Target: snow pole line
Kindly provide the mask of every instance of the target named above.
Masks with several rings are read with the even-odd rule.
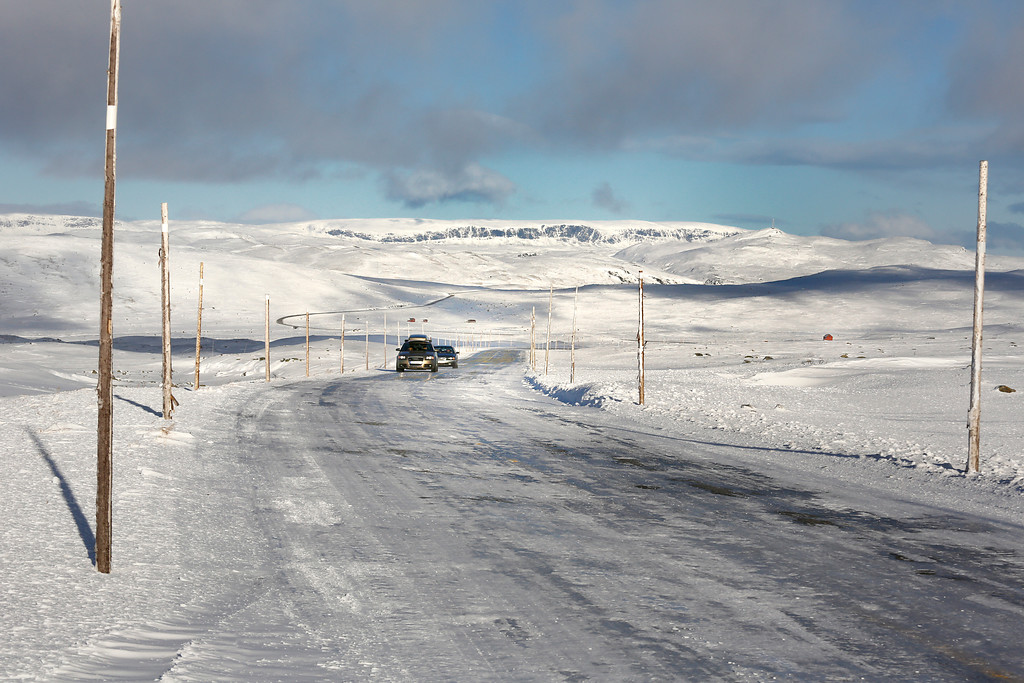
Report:
[[[94,552],[97,571],[107,574],[111,572],[112,521],[112,445],[113,441],[112,342],[112,281],[116,172],[116,122],[121,16],[121,0],[111,0],[106,125],[105,172],[101,250],[101,285],[98,381],[96,528]]]
[[[637,335],[638,349],[637,353],[638,359],[638,405],[644,405],[645,401],[645,337],[643,275],[642,269],[639,274],[638,301],[638,331]]]
[[[575,378],[575,359],[576,339],[577,317],[578,291],[578,286],[576,286],[574,293],[572,327],[570,338],[571,338],[570,353],[570,384],[574,384]]]
[[[169,240],[168,205],[165,201],[161,206],[161,246],[159,252],[159,263],[161,282],[162,351],[162,378],[163,418],[167,420],[172,419],[173,410],[177,402],[172,393],[171,316],[169,262]]]
[[[195,354],[195,370],[193,390],[197,391],[199,387],[200,375],[201,333],[202,325],[203,298],[204,276],[204,263],[200,261],[199,268],[198,302],[197,321],[196,343]]]
[[[988,162],[984,160],[979,163],[979,180],[976,267],[972,345],[971,388],[968,429],[969,437],[967,472],[976,473],[980,471],[980,418],[983,315],[986,239]]]
[[[265,298],[265,381],[270,383],[270,377],[271,373],[270,368],[270,295],[266,293]]]
[[[547,326],[547,330],[545,352],[545,377],[549,371],[550,348],[551,342],[551,325],[553,301],[553,285],[549,285],[549,300]]]

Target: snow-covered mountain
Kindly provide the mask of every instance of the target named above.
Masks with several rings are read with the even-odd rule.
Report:
[[[974,269],[974,254],[959,246],[934,245],[923,240],[903,237],[884,238],[856,242],[819,236],[800,236],[788,234],[776,228],[768,228],[764,230],[737,232],[717,240],[689,243],[671,240],[633,244],[618,251],[615,255],[624,260],[706,284],[737,284],[775,281],[832,270],[856,270],[897,265],[906,265],[947,270]]]
[[[259,225],[175,220],[171,219],[171,262],[174,291],[188,300],[194,297],[200,261],[204,266],[210,305],[225,308],[241,304],[258,310],[265,293],[273,293],[276,304],[292,309],[391,308],[438,297],[462,287],[528,290],[636,282],[641,274],[649,284],[746,284],[779,281],[832,270],[849,271],[896,265],[966,271],[974,267],[972,254],[958,247],[942,247],[906,237],[857,242],[826,238],[790,235],[776,229],[749,231],[727,226],[691,222],[597,221],[448,221],[413,219],[354,219]],[[17,305],[4,316],[11,333],[83,333],[96,327],[96,313],[89,294],[97,289],[100,221],[92,217],[0,215],[0,294]],[[159,293],[155,278],[160,230],[159,221],[117,222],[115,242],[115,296],[128,329],[156,309]],[[1016,262],[990,257],[991,267],[997,269]]]
[[[532,241],[550,240],[588,244],[626,244],[647,241],[665,241],[704,242],[716,240],[728,235],[742,233],[741,229],[713,224],[693,222],[677,223],[655,223],[635,221],[605,221],[555,224],[543,222],[478,221],[467,225],[461,222],[412,220],[402,225],[390,220],[387,232],[382,232],[380,221],[345,221],[346,227],[330,227],[327,234],[383,242],[415,242],[469,239],[498,239]]]

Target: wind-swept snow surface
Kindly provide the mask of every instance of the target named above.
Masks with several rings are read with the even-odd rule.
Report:
[[[1024,462],[1020,426],[1022,261],[990,259],[986,321],[981,475],[964,476],[973,255],[914,241],[854,243],[702,225],[358,221],[282,226],[170,225],[178,411],[170,422],[160,417],[158,223],[119,224],[116,270],[114,573],[100,576],[92,565],[95,458],[96,275],[87,254],[98,251],[98,226],[86,219],[14,216],[0,219],[2,500],[0,678],[17,680],[578,680],[1024,679],[1017,633],[1024,603]],[[401,336],[422,331],[460,347],[460,368],[433,373],[393,373],[394,348]],[[646,280],[647,402],[636,405],[636,279]],[[201,387],[191,387],[198,261],[206,271]],[[273,307],[270,383],[264,382],[264,295]],[[574,286],[580,285],[575,380],[568,382]],[[305,379],[304,312],[311,312],[311,378]],[[549,286],[553,286],[552,348],[546,349]],[[342,312],[346,319],[345,374],[340,374]],[[531,313],[539,348],[530,364]]]

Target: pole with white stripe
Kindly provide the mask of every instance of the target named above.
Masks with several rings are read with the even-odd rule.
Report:
[[[101,299],[97,395],[98,401],[97,469],[95,560],[97,569],[100,573],[111,573],[112,512],[112,451],[113,429],[112,358],[112,282],[116,171],[116,142],[117,82],[119,66],[121,7],[120,0],[111,0],[111,14],[107,93],[105,172],[101,249]]]
[[[168,204],[161,203],[161,245],[159,256],[161,275],[162,341],[162,352],[163,419],[171,419],[174,407],[175,400],[172,394],[171,320],[170,315],[171,310],[170,297]]]

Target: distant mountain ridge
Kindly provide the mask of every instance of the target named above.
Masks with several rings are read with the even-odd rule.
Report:
[[[458,221],[427,219],[326,219],[291,223],[245,224],[203,220],[171,221],[178,227],[225,229],[243,234],[258,231],[319,233],[331,236],[381,243],[414,243],[466,240],[516,239],[527,241],[546,239],[571,243],[623,245],[654,241],[682,241],[690,243],[705,243],[749,232],[740,228],[701,222],[596,221],[554,222],[507,220]],[[0,228],[34,228],[41,232],[56,229],[99,229],[102,224],[101,218],[64,215],[12,214],[0,215]],[[153,220],[125,221],[117,220],[118,225],[151,223]]]
[[[628,227],[615,230],[605,230],[582,223],[532,226],[489,227],[474,225],[459,226],[404,234],[389,233],[376,234],[348,229],[332,229],[327,231],[328,235],[388,243],[408,243],[463,239],[513,239],[528,240],[549,239],[590,244],[621,244],[657,240],[677,240],[689,242],[705,242],[744,232],[742,229],[696,224],[680,227]]]
[[[36,228],[40,230],[56,228],[67,229],[96,228],[102,227],[102,218],[52,214],[25,214],[13,213],[0,215],[0,229],[7,228]]]

